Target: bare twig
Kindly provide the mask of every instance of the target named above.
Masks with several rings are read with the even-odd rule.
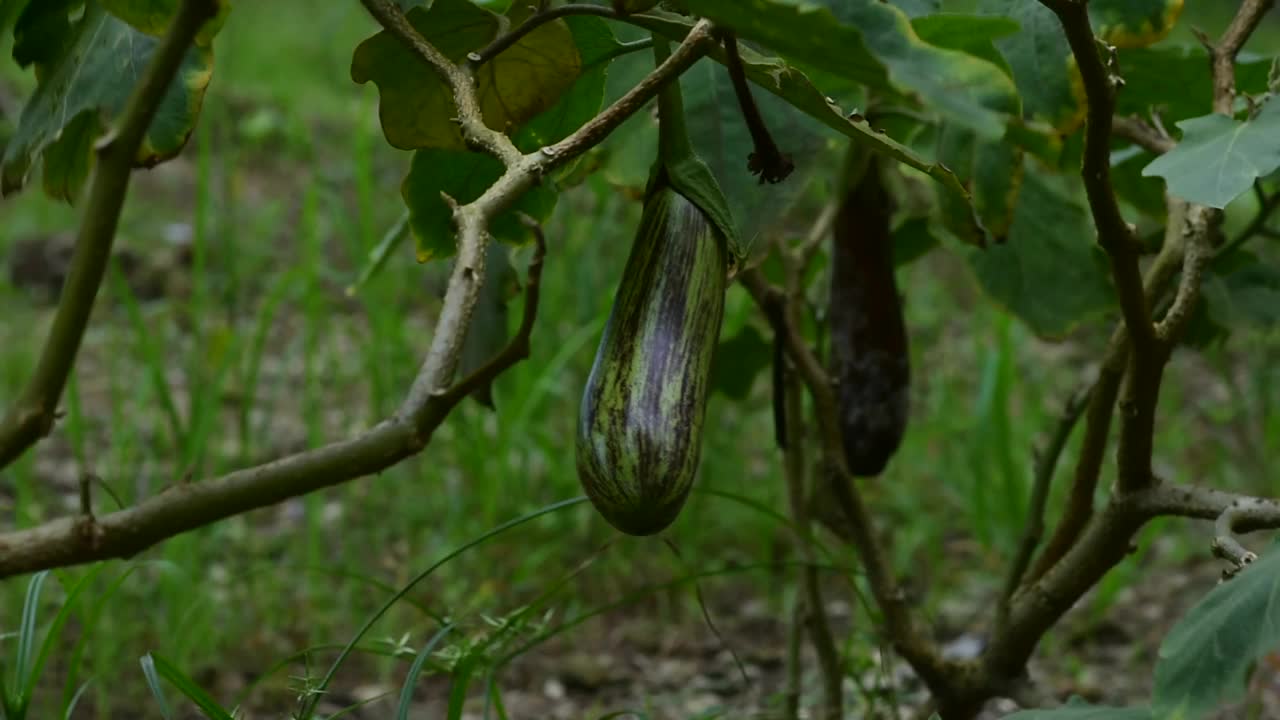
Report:
[[[57,406],[74,363],[105,272],[137,152],[160,103],[180,65],[185,52],[205,23],[217,15],[219,0],[184,0],[126,105],[118,123],[96,145],[97,162],[69,269],[57,311],[33,376],[0,424],[0,469],[8,465],[51,431],[56,418]]]
[[[548,6],[537,10],[513,29],[502,33],[485,47],[469,55],[467,60],[473,69],[480,67],[517,43],[533,31],[546,24],[566,17],[588,15],[601,17],[613,20],[626,20],[626,16],[621,15],[609,7],[577,3],[552,7]]]
[[[1128,140],[1154,154],[1159,155],[1171,150],[1176,144],[1167,134],[1136,117],[1116,117],[1113,122],[1113,134],[1117,137]]]
[[[997,611],[996,628],[1003,627],[1007,619],[1009,604],[1021,584],[1032,559],[1035,549],[1041,541],[1044,530],[1044,516],[1053,475],[1062,452],[1074,428],[1088,403],[1088,393],[1080,393],[1071,397],[1045,447],[1038,449],[1035,453],[1034,479],[1027,521],[1018,551],[1010,567]]]

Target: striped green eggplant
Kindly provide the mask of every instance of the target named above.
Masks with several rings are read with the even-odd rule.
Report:
[[[674,521],[690,492],[698,464],[712,358],[723,316],[729,254],[725,238],[697,205],[661,182],[648,194],[639,228],[582,398],[576,442],[577,468],[582,485],[597,510],[617,529],[631,535],[654,535]]]

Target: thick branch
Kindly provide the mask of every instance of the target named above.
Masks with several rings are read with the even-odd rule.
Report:
[[[1058,526],[1027,578],[1030,582],[1038,579],[1065,555],[1093,517],[1094,501],[1109,438],[1113,413],[1129,359],[1130,343],[1122,325],[1112,334],[1097,377],[1088,393],[1090,398],[1085,417],[1085,433],[1066,507]],[[1185,238],[1181,229],[1187,206],[1185,202],[1171,196],[1167,199],[1169,219],[1161,251],[1148,269],[1144,279],[1144,292],[1148,306],[1153,306],[1164,293],[1183,262]]]
[[[219,0],[185,0],[122,112],[119,124],[96,144],[96,167],[59,306],[33,376],[0,425],[0,468],[7,466],[52,429],[59,399],[69,377],[110,256],[111,248],[127,190],[134,159],[158,107],[187,50],[201,27],[218,13]]]
[[[1220,538],[1224,523],[1228,532],[1245,532],[1280,528],[1280,501],[1253,497],[1197,486],[1166,483],[1113,499],[1098,519],[1063,559],[1041,579],[1018,596],[1011,611],[1007,631],[993,638],[984,659],[986,669],[992,678],[1013,677],[1019,673],[1040,639],[1075,602],[1107,572],[1129,554],[1134,537],[1143,524],[1159,516],[1174,516],[1219,521],[1226,515],[1216,531]]]
[[[479,385],[490,381],[528,355],[530,338],[537,311],[544,244],[540,231],[535,233],[538,248],[530,265],[521,327],[507,347],[482,368],[445,391],[426,397],[422,406],[383,422],[360,436],[208,481],[179,483],[132,508],[94,518],[90,515],[56,520],[31,529],[0,535],[0,578],[50,568],[133,555],[169,537],[230,517],[359,477],[379,472],[420,451],[451,410]]]
[[[1117,78],[1104,63],[1091,27],[1086,3],[1066,0],[1042,0],[1058,17],[1070,46],[1086,93],[1088,107],[1082,170],[1082,177],[1100,243],[1109,256],[1123,316],[1137,356],[1143,359],[1154,344],[1154,336],[1148,307],[1144,299],[1136,243],[1132,230],[1122,215],[1111,181],[1110,150]]]

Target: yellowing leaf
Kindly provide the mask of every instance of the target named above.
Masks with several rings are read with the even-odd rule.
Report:
[[[363,41],[354,52],[351,73],[355,83],[375,82],[381,94],[380,114],[383,130],[390,144],[400,149],[465,149],[456,121],[456,112],[450,92],[435,70],[385,30]],[[506,133],[555,104],[582,71],[582,61],[567,23],[557,20],[540,27],[485,65],[477,75],[481,110],[487,126]],[[450,60],[458,61],[489,43],[499,30],[499,16],[463,0],[437,0],[429,10],[414,6],[406,16],[412,25]]]

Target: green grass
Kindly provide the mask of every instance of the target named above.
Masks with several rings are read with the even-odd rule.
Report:
[[[158,304],[134,299],[118,272],[105,289],[67,398],[68,415],[48,442],[2,475],[13,490],[11,522],[24,527],[71,512],[51,478],[94,472],[128,504],[192,475],[202,478],[354,433],[395,411],[428,346],[444,266],[418,266],[407,246],[353,299],[342,293],[401,208],[397,190],[408,158],[381,142],[374,91],[348,80],[349,51],[373,26],[355,3],[239,3],[218,43],[218,68],[199,131],[181,160],[136,177],[119,244],[156,257],[172,224],[189,223],[196,270],[185,287]],[[594,183],[564,197],[551,223],[542,303],[531,357],[496,382],[497,415],[468,401],[439,429],[426,453],[391,471],[174,538],[132,564],[110,563],[83,596],[95,608],[78,677],[51,677],[35,701],[53,709],[75,681],[91,681],[80,705],[87,718],[156,711],[137,659],[152,651],[199,684],[212,670],[257,672],[301,649],[328,646],[309,661],[309,684],[393,591],[447,552],[513,518],[580,492],[572,453],[577,405],[638,215],[637,205]],[[909,435],[887,474],[866,484],[900,571],[928,587],[932,612],[952,593],[993,593],[1022,528],[1034,443],[1046,433],[1080,375],[1082,355],[1039,343],[1015,320],[983,301],[960,257],[940,251],[904,271],[915,386]],[[654,540],[621,539],[578,575],[572,570],[615,536],[585,505],[540,518],[444,566],[371,629],[369,649],[339,671],[337,683],[372,678],[396,686],[412,658],[392,651],[406,633],[413,648],[428,643],[444,614],[459,624],[441,646],[456,654],[487,632],[482,616],[509,617],[563,581],[561,592],[542,601],[562,622],[689,573],[771,562],[790,541],[786,529],[760,511],[700,491],[670,533],[686,555],[686,567]],[[1265,491],[1262,472],[1278,458],[1280,386],[1276,339],[1252,336],[1204,359],[1181,358],[1171,373],[1161,408],[1160,469],[1171,477]],[[743,495],[768,508],[786,508],[765,377],[743,403],[712,397],[699,486]],[[49,314],[0,284],[8,322],[0,331],[0,406],[13,397],[34,362]],[[0,205],[7,240],[74,230],[77,212],[31,191]],[[648,593],[643,611],[704,633],[687,583]],[[257,687],[252,703],[271,712],[292,708],[304,670],[294,662]],[[704,580],[704,591],[762,596],[783,614],[785,595],[768,573]],[[0,632],[18,629],[26,584],[18,579],[0,586]],[[728,297],[725,334],[759,318],[743,290],[734,287]],[[1131,563],[1110,576],[1094,600],[1100,613],[1139,570]],[[1079,444],[1076,437],[1063,457],[1051,508],[1059,506]],[[1185,553],[1202,555],[1208,539],[1170,522],[1159,533],[1183,532]],[[873,646],[859,633],[848,645],[869,655]],[[847,548],[836,549],[831,564],[853,565]],[[114,507],[106,492],[94,491],[100,513]],[[1098,334],[1078,339],[1080,349],[1100,347]],[[1239,443],[1240,452],[1218,452],[1224,442]]]

